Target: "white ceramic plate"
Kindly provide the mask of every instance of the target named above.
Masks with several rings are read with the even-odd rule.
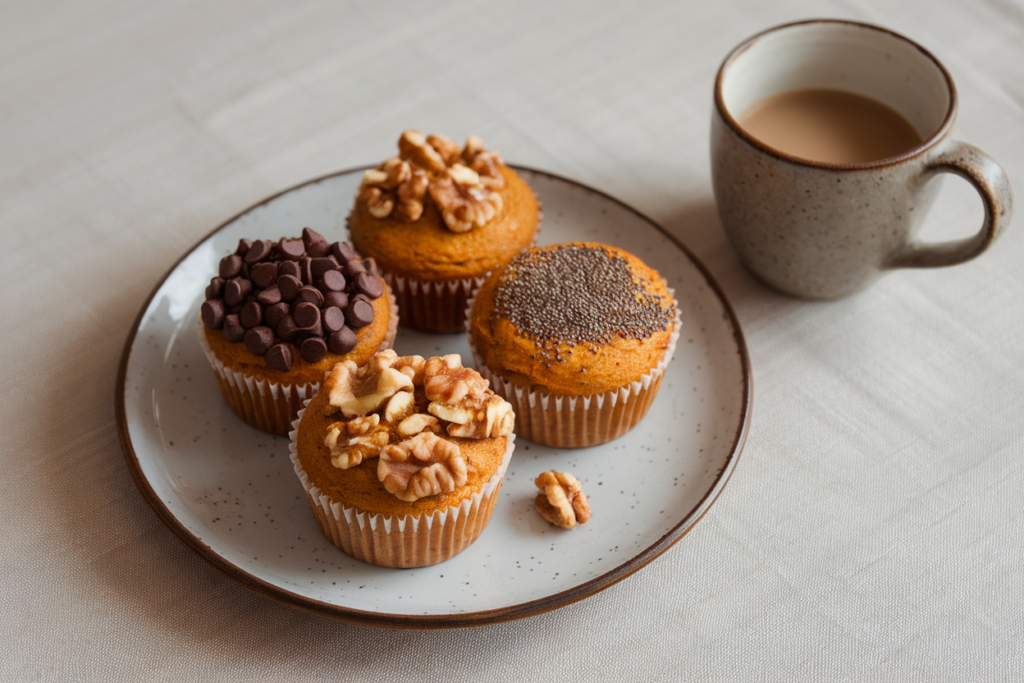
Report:
[[[194,322],[207,284],[223,255],[232,252],[241,237],[275,239],[311,227],[333,240],[345,238],[345,218],[363,171],[359,169],[316,179],[267,200],[222,225],[184,256],[151,294],[129,335],[121,363],[116,400],[119,431],[125,455],[141,490],[164,522],[187,544],[224,573],[261,594],[302,609],[343,620],[399,628],[455,627],[497,622],[537,614],[592,595],[644,566],[681,538],[711,506],[732,473],[745,438],[751,399],[749,361],[739,326],[720,290],[696,259],[649,219],[606,195],[546,173],[519,168],[545,207],[540,244],[587,240],[624,247],[661,272],[677,293],[683,320],[682,334],[656,401],[640,425],[620,439],[598,447],[575,450],[546,448],[519,439],[489,526],[471,548],[439,566],[406,570],[378,568],[349,558],[321,536],[288,457],[288,440],[259,432],[237,418],[223,400],[198,343]],[[594,514],[592,521],[568,532],[549,525],[533,509],[535,475],[550,469],[572,472],[581,480]],[[402,330],[395,344],[398,353],[428,356],[456,352],[472,360],[462,335],[431,336]]]

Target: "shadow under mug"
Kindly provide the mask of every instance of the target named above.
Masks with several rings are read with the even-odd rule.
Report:
[[[812,20],[774,27],[745,41],[727,56],[717,75],[711,135],[712,174],[717,206],[724,229],[745,266],[767,285],[789,294],[810,299],[833,299],[851,294],[874,282],[885,271],[896,268],[949,266],[967,261],[984,252],[1010,220],[1013,196],[1004,171],[996,162],[975,147],[951,139],[957,106],[956,88],[944,66],[925,49],[906,38],[881,27],[839,20]],[[879,101],[900,113],[921,133],[924,142],[897,156],[864,163],[838,164],[801,159],[761,142],[740,126],[737,118],[756,103],[780,93],[806,89],[844,90]],[[927,182],[944,171],[960,175],[974,186],[983,200],[986,215],[981,230],[973,237],[942,243],[920,243],[914,238],[939,189],[939,182]]]

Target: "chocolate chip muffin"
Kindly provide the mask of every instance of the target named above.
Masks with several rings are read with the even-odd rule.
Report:
[[[235,252],[220,260],[219,271],[207,287],[199,318],[199,340],[218,380],[224,398],[241,418],[258,429],[286,436],[303,402],[315,394],[326,373],[340,361],[364,362],[380,349],[391,348],[397,328],[397,307],[372,259],[362,259],[348,242],[331,242],[307,227],[300,238],[282,238],[278,241],[241,239]]]
[[[463,367],[459,355],[441,357],[399,356],[392,350],[381,351],[361,366],[351,361],[337,364],[303,413],[292,436],[291,458],[322,532],[340,549],[359,560],[387,567],[418,567],[444,561],[471,545],[487,524],[513,449],[514,416],[510,404],[494,394],[476,371]]]
[[[541,220],[539,204],[530,187],[494,151],[485,149],[479,137],[471,136],[462,147],[443,137],[406,130],[398,140],[399,155],[366,172],[348,220],[351,241],[360,252],[376,259],[403,312],[402,324],[428,332],[456,333],[464,331],[466,302],[491,271],[504,264],[535,241]]]
[[[657,393],[665,367],[671,359],[681,324],[675,300],[660,275],[633,255],[608,245],[580,242],[527,249],[507,266],[499,269],[484,283],[473,302],[469,328],[470,345],[478,368],[497,393],[511,402],[516,411],[519,435],[537,443],[563,447],[593,446],[618,437],[636,425],[646,412]]]

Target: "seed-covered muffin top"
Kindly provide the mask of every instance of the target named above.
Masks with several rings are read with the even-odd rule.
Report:
[[[676,324],[676,304],[660,275],[630,253],[607,245],[580,242],[528,249],[494,275],[481,288],[473,311],[470,332],[473,343],[489,368],[505,378],[528,389],[573,396],[601,393],[622,387],[653,369],[660,362]]]

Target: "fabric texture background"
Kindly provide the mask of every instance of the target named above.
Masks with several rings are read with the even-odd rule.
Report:
[[[957,135],[1000,160],[1024,200],[1024,6],[1014,0],[895,2],[875,0],[584,3],[130,2],[114,0],[38,3],[17,0],[0,5],[0,258],[5,330],[0,348],[0,514],[0,678],[8,680],[361,680],[365,681],[940,680],[1014,679],[1024,671],[1024,343],[1024,216],[978,261],[950,269],[894,272],[860,295],[834,303],[807,303],[773,293],[746,274],[725,240],[712,200],[708,154],[712,83],[721,58],[742,39],[773,24],[817,16],[848,18],[889,26],[928,47],[953,74],[961,98]],[[598,595],[540,617],[475,629],[397,633],[334,622],[266,600],[221,575],[178,541],[147,505],[123,461],[114,422],[114,379],[125,336],[150,290],[185,250],[226,218],[269,195],[319,174],[384,159],[407,126],[460,138],[475,132],[508,159],[588,183],[641,210],[682,239],[710,269],[735,307],[750,349],[754,383],[753,416],[744,454],[721,497],[691,533],[648,567]],[[949,177],[924,233],[933,240],[973,234],[982,220],[981,203],[965,181]]]

